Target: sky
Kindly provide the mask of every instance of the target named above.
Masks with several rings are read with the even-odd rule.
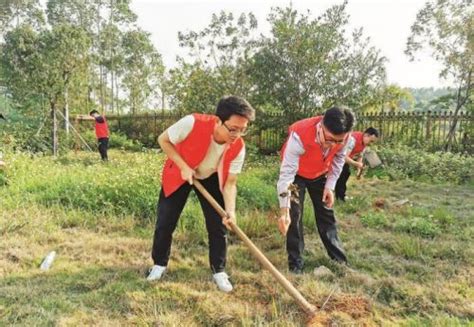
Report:
[[[229,11],[237,15],[243,12],[252,12],[258,20],[258,29],[261,34],[270,36],[270,26],[267,19],[272,7],[285,7],[291,4],[298,12],[305,13],[310,10],[311,16],[315,18],[333,5],[342,3],[342,1],[324,0],[252,0],[132,0],[132,9],[138,16],[138,25],[151,34],[152,41],[163,58],[164,64],[169,68],[176,66],[176,55],[185,56],[187,51],[179,47],[178,40],[178,32],[199,31],[206,27],[210,21],[213,13],[218,13],[222,10]],[[408,57],[404,53],[407,39],[410,33],[410,28],[419,10],[424,6],[425,0],[349,0],[347,11],[349,15],[349,26],[351,30],[362,27],[364,31],[364,36],[370,37],[370,44],[380,50],[382,55],[389,59],[386,65],[387,71],[387,81],[391,84],[396,84],[402,87],[437,87],[450,86],[447,82],[438,77],[442,66],[432,59],[427,51],[418,56],[415,62],[410,62]]]

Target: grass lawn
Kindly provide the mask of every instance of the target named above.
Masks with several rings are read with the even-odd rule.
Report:
[[[111,150],[111,163],[105,164],[98,161],[98,154],[83,153],[67,155],[56,160],[48,157],[8,156],[7,185],[0,186],[0,325],[116,326],[120,325],[161,326],[302,326],[306,316],[267,271],[263,271],[242,242],[231,234],[227,265],[235,290],[229,294],[220,293],[211,280],[207,252],[207,237],[201,211],[195,196],[191,196],[174,235],[169,271],[161,281],[150,283],[144,279],[151,262],[150,254],[154,227],[154,215],[163,156],[155,153],[130,153]],[[472,325],[474,320],[474,186],[416,182],[409,180],[390,181],[383,178],[367,178],[360,181],[350,180],[349,192],[353,199],[335,206],[340,236],[348,255],[352,270],[341,267],[328,259],[315,228],[313,213],[308,205],[305,214],[306,265],[303,275],[294,276],[288,273],[284,238],[279,235],[275,221],[277,207],[275,186],[278,172],[277,160],[272,159],[249,165],[239,179],[238,221],[241,228],[280,270],[318,310],[318,320],[322,325],[339,326],[356,325],[451,326]],[[38,268],[43,257],[52,249],[58,253],[50,271],[42,272]],[[333,273],[316,277],[313,270],[323,264]],[[396,201],[405,199],[409,201],[398,206]]]

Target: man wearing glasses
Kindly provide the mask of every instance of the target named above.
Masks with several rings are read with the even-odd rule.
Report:
[[[287,247],[289,268],[291,272],[301,275],[304,263],[302,256],[304,249],[303,226],[303,210],[305,195],[307,189],[313,205],[319,235],[331,259],[344,264],[347,260],[338,238],[335,218],[333,210],[335,186],[345,161],[346,151],[345,146],[355,121],[354,115],[349,109],[334,107],[325,112],[324,116],[318,116],[298,121],[289,127],[289,136],[282,149],[282,160],[279,178],[277,185],[280,207],[279,227],[281,232],[287,236]],[[291,183],[296,186],[294,196],[290,196]]]
[[[202,184],[206,189],[226,211],[229,218],[223,222],[219,215],[199,192],[195,192],[200,202],[205,218],[209,242],[209,258],[214,280],[221,291],[228,292],[232,291],[232,286],[225,271],[226,257],[226,227],[229,228],[229,221],[235,222],[236,186],[237,176],[241,171],[245,156],[245,147],[242,136],[246,134],[248,123],[254,120],[255,112],[251,105],[244,99],[234,96],[229,96],[221,99],[218,104],[215,115],[199,114],[188,115],[171,126],[159,136],[158,142],[168,158],[164,165],[162,177],[162,188],[159,196],[156,228],[155,229],[152,253],[154,264],[147,278],[151,281],[160,279],[166,270],[169,259],[172,236],[193,184],[193,178],[199,179]]]

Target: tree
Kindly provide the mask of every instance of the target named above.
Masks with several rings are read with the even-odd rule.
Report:
[[[170,71],[170,77],[168,82],[169,96],[169,100],[172,107],[182,112],[196,112],[213,113],[215,110],[216,101],[225,94],[219,86],[219,78],[214,70],[210,68],[204,68],[198,63],[192,64],[181,62],[178,69],[174,69]]]
[[[53,153],[57,154],[57,138],[56,109],[63,109],[67,119],[70,110],[96,109],[98,103],[103,110],[116,108],[115,103],[120,102],[119,87],[130,95],[127,99],[136,111],[149,104],[153,97],[157,98],[158,91],[163,81],[163,67],[160,56],[151,43],[149,34],[137,29],[134,24],[136,16],[130,9],[131,0],[94,0],[88,1],[66,0],[46,0],[46,9],[38,1],[26,0],[4,0],[0,5],[0,33],[5,42],[0,45],[1,68],[0,85],[23,113],[27,112],[36,115],[36,120],[41,126],[45,120],[45,102],[52,117]]]
[[[0,3],[0,37],[12,28],[18,27],[22,24],[27,24],[36,28],[44,24],[45,19],[42,11],[37,1],[33,0],[2,0]]]
[[[132,114],[136,113],[142,109],[148,97],[159,87],[158,82],[162,80],[161,77],[164,72],[164,68],[160,54],[156,51],[149,38],[149,34],[139,29],[125,33],[122,40],[123,54],[123,66],[127,68],[123,76],[123,84],[128,93],[129,103]]]
[[[371,92],[382,84],[385,79],[384,57],[380,56],[379,51],[369,45],[369,40],[362,37],[362,30],[357,30],[352,33],[351,38],[347,38],[345,27],[348,22],[348,16],[345,11],[347,1],[342,4],[331,7],[318,18],[311,20],[310,13],[300,14],[290,7],[274,9],[269,18],[272,29],[270,38],[263,38],[259,49],[253,59],[253,65],[250,70],[256,90],[255,102],[260,105],[267,105],[285,113],[292,120],[307,116],[318,110],[337,104],[350,105],[356,109],[364,103]]]
[[[66,0],[48,0],[47,7],[48,22],[52,25],[66,23],[80,26],[87,31],[92,40],[90,52],[93,60],[88,80],[89,98],[97,96],[102,110],[110,109],[113,113],[119,96],[120,72],[125,71],[127,67],[118,67],[121,62],[120,55],[121,51],[122,39],[124,32],[134,28],[133,24],[138,17],[130,10],[130,0],[94,0],[88,1]]]
[[[441,78],[452,80],[456,87],[456,103],[453,120],[446,141],[446,149],[450,150],[456,139],[456,130],[459,111],[471,105],[473,98],[474,39],[474,12],[472,8],[472,0],[429,0],[419,12],[415,21],[411,28],[411,34],[408,39],[405,52],[413,61],[418,53],[426,47],[430,49],[434,59],[442,63],[443,68],[440,74]]]
[[[400,110],[401,109],[405,109],[405,110],[413,108],[414,104],[414,97],[408,89],[402,88],[396,85],[384,85],[384,86],[372,93],[371,99],[368,101],[360,108],[362,112],[371,112],[392,113]]]
[[[56,112],[59,101],[63,98],[64,92],[80,71],[87,70],[88,60],[88,49],[91,41],[83,30],[74,26],[64,24],[49,30],[45,29],[38,33],[28,25],[21,26],[6,34],[1,63],[7,84],[15,99],[25,102],[36,98],[38,102],[47,101],[49,105],[52,121],[53,154],[58,155],[58,142]]]
[[[222,11],[218,14],[213,14],[209,25],[201,31],[184,33],[180,32],[178,36],[181,47],[188,49],[188,58],[178,58],[180,68],[170,71],[170,90],[173,94],[170,102],[181,110],[213,110],[216,102],[220,97],[226,94],[232,94],[245,97],[249,97],[253,87],[248,72],[249,59],[255,50],[255,42],[253,34],[257,27],[257,21],[253,13],[243,14],[237,17],[230,13]]]

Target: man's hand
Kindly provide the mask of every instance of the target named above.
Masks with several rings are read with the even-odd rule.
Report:
[[[357,161],[355,165],[355,167],[359,169],[363,169],[364,165],[363,162]]]
[[[235,213],[227,213],[227,217],[226,217],[223,219],[223,223],[228,230],[231,231],[232,229],[231,224],[236,225],[237,225],[236,220]]]
[[[287,233],[288,229],[291,222],[289,211],[289,208],[281,208],[280,211],[280,217],[278,220],[278,227],[280,231],[280,232],[284,237]]]
[[[334,195],[333,191],[328,188],[325,187],[323,193],[322,201],[325,203],[327,208],[332,208],[334,203]]]
[[[193,184],[193,179],[195,172],[195,171],[188,166],[186,165],[185,167],[181,169],[181,178],[186,181],[191,185]]]

